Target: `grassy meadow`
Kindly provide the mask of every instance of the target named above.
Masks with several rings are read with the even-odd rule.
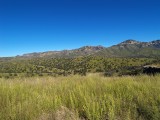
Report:
[[[77,76],[79,75],[64,77],[38,77],[22,78],[8,79],[0,78],[0,120],[160,120],[160,75],[152,76],[143,75],[137,76],[113,77],[104,77],[97,74],[91,74],[86,76]]]

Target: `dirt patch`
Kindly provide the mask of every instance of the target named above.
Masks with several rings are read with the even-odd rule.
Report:
[[[73,112],[67,108],[62,106],[60,109],[59,109],[54,113],[44,113],[37,119],[35,120],[83,120],[79,118],[78,117],[74,112]]]

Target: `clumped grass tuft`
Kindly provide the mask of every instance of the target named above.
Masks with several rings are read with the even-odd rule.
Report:
[[[55,78],[53,77],[29,78],[25,78],[7,79],[0,78],[0,120],[64,120],[114,120],[160,120],[160,75],[152,76],[143,75],[139,76],[132,77],[128,76],[122,77],[105,77],[94,75],[87,76],[79,76],[59,77]]]

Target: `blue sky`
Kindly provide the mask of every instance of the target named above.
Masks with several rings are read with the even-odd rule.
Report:
[[[160,0],[0,0],[0,45],[1,43],[0,52],[0,56],[11,56],[20,55],[24,53],[37,52],[52,50],[56,50],[71,49],[80,47],[86,45],[97,45],[110,46],[118,43],[123,41],[127,39],[134,39],[142,41],[149,41],[153,40],[160,39]]]

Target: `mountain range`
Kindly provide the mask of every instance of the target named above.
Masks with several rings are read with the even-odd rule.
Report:
[[[113,57],[160,57],[160,40],[156,40],[148,42],[141,42],[136,40],[128,39],[130,40],[126,40],[116,45],[110,46],[112,47],[96,46],[86,46],[76,49],[68,50],[56,51],[38,52],[25,54],[21,56],[17,56],[15,57],[22,58],[35,58],[40,57],[57,58],[68,58],[84,56],[96,56]]]

